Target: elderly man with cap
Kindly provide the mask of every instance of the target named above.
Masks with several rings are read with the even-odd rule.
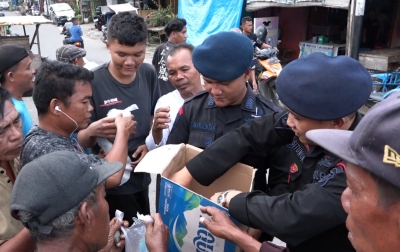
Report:
[[[15,107],[20,114],[20,117],[22,121],[22,126],[23,136],[25,137],[29,131],[33,126],[32,120],[26,105],[22,98],[25,91],[32,91],[35,71],[31,66],[31,60],[25,48],[17,45],[8,44],[4,45],[0,45],[0,80],[1,86],[10,92]]]
[[[56,50],[56,56],[57,60],[63,62],[68,63],[79,66],[84,66],[85,64],[84,60],[83,59],[86,55],[86,50],[82,48],[77,47],[73,45],[64,45]]]
[[[259,117],[281,111],[272,102],[259,95],[256,95],[246,83],[249,77],[249,68],[253,53],[252,43],[242,34],[231,32],[220,32],[210,36],[200,45],[194,49],[192,57],[194,66],[203,76],[205,90],[185,101],[179,111],[166,144],[174,144],[187,143],[200,148],[206,148],[223,135],[245,123]],[[278,149],[271,149],[267,154],[268,158],[257,153],[251,153],[242,159],[242,162],[257,168],[254,188],[266,192],[273,187],[279,184],[274,195],[287,190],[287,174],[283,170],[287,165],[286,158],[289,154],[288,150],[283,147]],[[266,180],[266,168],[272,168],[268,188]],[[241,48],[236,50],[231,48]]]
[[[35,248],[34,243],[30,238],[28,230],[19,222],[12,218],[10,214],[9,207],[13,186],[19,171],[19,157],[23,140],[21,125],[22,122],[17,111],[14,106],[10,95],[8,91],[0,87],[0,173],[0,251],[34,251]]]
[[[118,162],[110,163],[94,166],[83,161],[74,152],[64,151],[59,151],[44,155],[26,165],[26,168],[22,169],[15,183],[12,193],[10,208],[11,215],[22,222],[24,226],[28,228],[32,237],[36,242],[38,252],[49,251],[81,251],[92,252],[101,250],[106,246],[109,239],[114,240],[109,234],[110,227],[109,222],[108,205],[105,199],[105,180],[123,168],[122,164]],[[154,224],[147,223],[146,237],[152,237],[146,240],[150,248],[158,246],[159,251],[165,251],[168,231],[162,222],[160,216],[156,214]],[[119,228],[121,223],[115,223]]]
[[[273,198],[260,192],[243,193],[236,191],[228,191],[214,195],[213,199],[229,209],[230,214],[244,224],[268,232],[286,242],[290,251],[355,251],[347,237],[347,230],[345,224],[346,214],[341,205],[340,198],[346,186],[345,164],[341,158],[325,151],[306,137],[306,132],[313,129],[330,129],[353,130],[362,118],[357,111],[367,100],[372,90],[371,78],[367,70],[357,61],[345,56],[329,57],[321,53],[315,53],[292,62],[283,69],[277,81],[277,91],[282,101],[290,111],[277,113],[254,120],[227,134],[186,164],[186,167],[173,177],[174,181],[186,185],[194,178],[203,185],[208,185],[224,173],[247,153],[262,153],[276,146],[286,145],[292,151],[292,162],[287,168],[290,174],[287,179],[291,192]]]
[[[400,95],[395,93],[370,110],[353,132],[323,129],[310,131],[306,133],[307,138],[323,147],[328,151],[344,159],[347,163],[346,173],[348,186],[342,195],[342,204],[347,215],[346,225],[349,231],[348,236],[356,251],[371,252],[378,251],[393,252],[400,251],[400,230],[399,226],[400,220],[400,140],[398,135],[400,122]]]

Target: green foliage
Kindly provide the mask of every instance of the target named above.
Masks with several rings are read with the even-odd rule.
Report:
[[[82,20],[82,16],[83,15],[80,14],[76,15],[76,18],[79,18],[77,19],[81,21]]]
[[[70,2],[69,4],[74,11],[75,13],[76,18],[80,13],[79,6],[80,5],[78,5],[74,2]]]
[[[147,22],[148,27],[153,27],[164,26],[171,20],[175,18],[176,18],[176,16],[173,11],[170,4],[165,8],[160,8],[159,6],[159,9],[148,14],[145,18],[146,24]]]

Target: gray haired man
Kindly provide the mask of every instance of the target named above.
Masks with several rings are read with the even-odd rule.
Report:
[[[105,180],[123,167],[120,162],[108,163],[93,167],[79,158],[74,152],[62,151],[56,151],[42,156],[25,165],[21,171],[15,183],[10,204],[11,215],[22,222],[30,231],[32,238],[37,242],[37,252],[52,251],[113,251],[118,250],[122,248],[105,248],[109,240],[114,238],[109,236],[110,231],[108,205],[105,199]],[[152,238],[151,243],[161,242],[157,245],[162,247],[161,241],[165,240],[165,232],[160,232],[154,228],[148,228]],[[156,221],[161,219],[155,218],[155,226],[162,228],[163,224]]]

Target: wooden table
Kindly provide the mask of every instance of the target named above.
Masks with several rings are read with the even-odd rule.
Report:
[[[164,30],[165,26],[160,26],[158,27],[149,27],[147,28],[148,32],[148,41],[150,44],[150,37],[158,39],[160,41],[160,45],[162,41],[161,36],[166,34]],[[150,33],[155,33],[158,35],[154,36]]]
[[[368,69],[381,71],[385,71],[385,72],[393,70],[390,66],[393,63],[400,63],[400,48],[392,48],[390,49],[382,49],[361,53],[359,55],[359,61],[364,67]]]

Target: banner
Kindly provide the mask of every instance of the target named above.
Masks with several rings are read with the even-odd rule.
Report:
[[[187,23],[187,36],[188,34],[187,42],[195,46],[201,44],[207,37],[220,31],[230,31],[231,28],[240,27],[240,20],[244,1],[232,1],[210,0],[205,0],[201,1],[195,0],[179,0],[178,5],[178,17],[186,19]]]

